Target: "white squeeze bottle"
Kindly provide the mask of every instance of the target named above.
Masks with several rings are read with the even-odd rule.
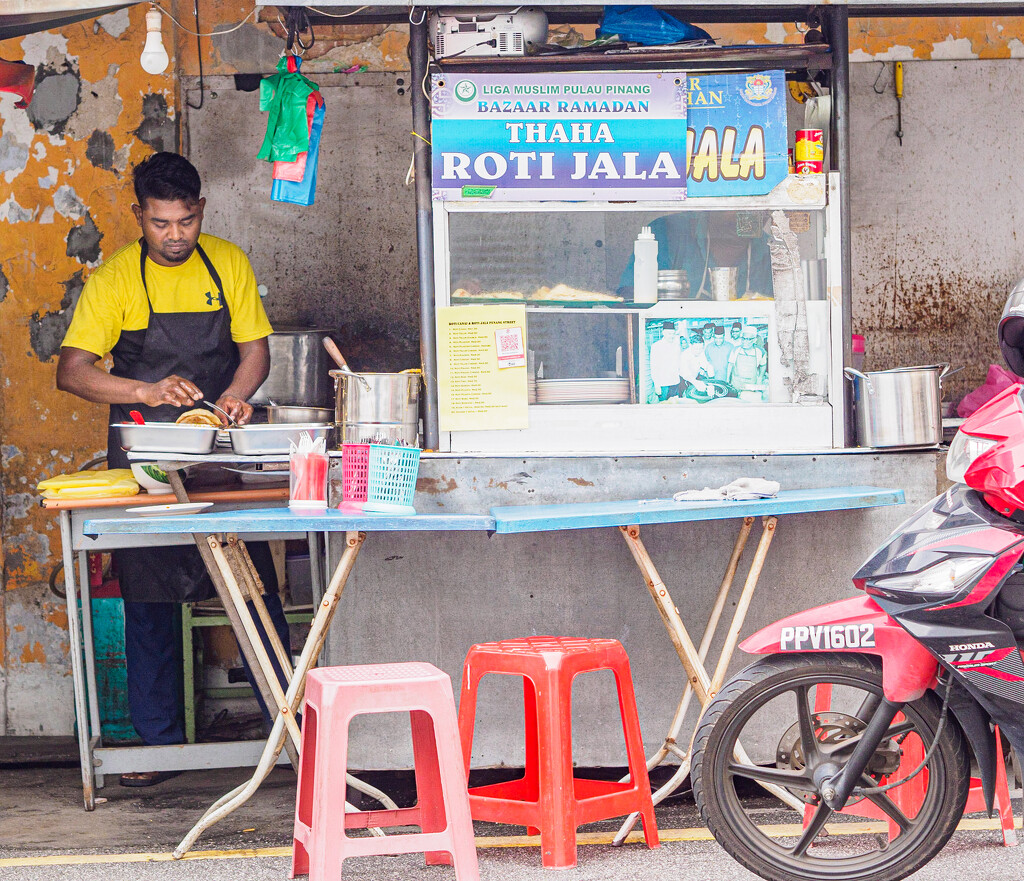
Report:
[[[658,243],[650,227],[644,225],[636,240],[634,246],[634,282],[633,301],[639,303],[657,303],[658,269]]]

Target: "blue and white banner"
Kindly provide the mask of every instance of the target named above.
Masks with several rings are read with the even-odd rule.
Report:
[[[679,71],[611,72],[535,74],[484,74],[436,73],[432,75],[432,198],[440,200],[680,200],[686,196],[687,76]]]
[[[722,196],[766,195],[788,175],[788,133],[786,111],[786,87],[784,70],[773,70],[750,74],[692,75],[688,77],[688,153],[687,195],[692,198]]]

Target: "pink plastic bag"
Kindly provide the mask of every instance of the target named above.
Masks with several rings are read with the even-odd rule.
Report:
[[[986,379],[984,384],[968,393],[960,402],[957,407],[957,415],[964,418],[973,413],[1002,390],[1021,381],[1016,375],[1004,367],[997,365],[990,365]]]

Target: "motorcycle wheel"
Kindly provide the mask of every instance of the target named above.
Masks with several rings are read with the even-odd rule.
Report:
[[[881,665],[864,655],[820,654],[771,656],[752,665],[728,682],[706,709],[695,739],[691,778],[699,814],[719,843],[746,868],[771,881],[898,881],[922,867],[945,845],[962,816],[969,788],[969,754],[958,725],[949,717],[926,768],[917,777],[886,792],[851,798],[843,812],[834,813],[822,801],[810,774],[802,743],[815,745],[810,767],[826,759],[842,767],[882,695]],[[865,787],[901,780],[917,766],[935,737],[942,705],[930,691],[920,699],[902,707],[861,779]],[[773,784],[805,804],[803,816],[763,787]]]

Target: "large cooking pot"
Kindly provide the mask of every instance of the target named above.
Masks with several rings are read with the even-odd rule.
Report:
[[[864,373],[849,367],[845,368],[845,374],[853,383],[857,438],[859,445],[866,447],[929,447],[938,445],[942,440],[941,379],[949,370],[949,364],[902,368]]]
[[[330,376],[335,380],[335,416],[339,442],[362,442],[367,437],[385,439],[415,445],[419,421],[419,398],[422,376],[419,370],[401,373],[351,373],[339,370],[330,370]]]
[[[311,328],[285,327],[274,331],[268,339],[270,351],[270,371],[267,378],[250,399],[250,403],[259,406],[274,405],[312,407],[331,407],[333,392],[330,376],[331,361],[323,345],[323,339],[333,334],[331,330]]]

